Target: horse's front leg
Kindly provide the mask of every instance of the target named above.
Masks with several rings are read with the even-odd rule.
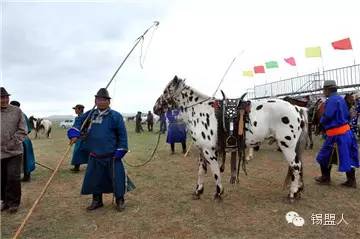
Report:
[[[204,190],[204,174],[206,174],[207,170],[207,163],[205,158],[202,153],[200,153],[199,160],[198,177],[196,188],[193,194],[193,199],[196,200],[200,199],[200,195],[203,194]]]
[[[206,162],[209,164],[215,180],[216,184],[216,191],[214,197],[215,200],[220,200],[223,193],[223,187],[221,183],[221,178],[219,166],[217,156],[214,151],[207,149],[205,149],[203,150]]]

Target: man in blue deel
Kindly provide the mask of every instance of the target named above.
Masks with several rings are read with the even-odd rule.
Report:
[[[80,171],[80,165],[83,164],[87,164],[88,162],[88,154],[89,154],[83,146],[83,142],[80,138],[75,144],[72,157],[71,164],[72,165],[74,165],[74,168],[70,169],[72,172],[76,173]],[[78,115],[75,119],[74,123],[78,120],[83,113],[84,109],[84,106],[80,104],[78,104],[72,109],[74,109],[76,114]]]
[[[127,132],[125,126],[122,115],[118,112],[113,110],[109,107],[111,99],[108,92],[105,88],[101,88],[95,96],[96,109],[89,111],[84,114],[74,123],[74,127],[68,130],[68,136],[73,144],[80,136],[80,130],[83,123],[90,113],[89,122],[84,137],[84,147],[89,151],[89,160],[85,175],[81,192],[83,194],[93,194],[93,199],[91,205],[87,207],[87,210],[94,210],[103,206],[102,193],[114,193],[116,200],[116,210],[123,211],[125,207],[124,195],[126,190],[126,177],[122,159],[128,150]]]
[[[351,130],[349,125],[350,119],[349,111],[344,98],[338,95],[337,90],[336,82],[332,80],[328,80],[324,82],[324,94],[327,98],[325,105],[324,115],[321,118],[320,122],[326,132],[326,139],[316,158],[317,161],[320,165],[322,176],[315,178],[316,181],[320,184],[330,184],[330,176],[331,166],[333,163],[338,164],[338,170],[341,172],[346,172],[347,180],[346,182],[342,183],[342,186],[356,188],[355,168],[359,168],[358,147],[355,136]]]

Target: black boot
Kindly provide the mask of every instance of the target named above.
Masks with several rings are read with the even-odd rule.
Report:
[[[31,174],[29,173],[24,173],[24,175],[22,179],[22,182],[29,182],[31,179]]]
[[[175,154],[175,144],[173,143],[171,143],[171,154]]]
[[[80,166],[81,165],[77,164],[73,166],[75,167],[69,170],[73,172],[76,173],[80,171]]]
[[[331,165],[330,167],[322,166],[321,167],[321,171],[322,175],[320,177],[316,177],[315,180],[318,183],[322,185],[329,185],[331,181],[330,173],[331,171]]]
[[[182,142],[182,148],[183,154],[186,154],[186,142]]]
[[[87,210],[90,211],[94,210],[103,206],[102,195],[103,194],[93,194],[93,199],[91,205],[87,207]]]
[[[116,198],[116,210],[120,212],[124,210],[125,208],[125,201],[123,197],[119,197],[121,198]]]
[[[356,182],[355,173],[355,169],[353,168],[352,167],[351,171],[347,172],[346,171],[347,181],[341,184],[342,186],[355,188],[357,187]]]

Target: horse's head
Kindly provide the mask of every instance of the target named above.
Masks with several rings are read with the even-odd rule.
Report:
[[[35,123],[37,123],[37,119],[33,116],[30,116],[29,119],[30,125],[32,129],[35,129],[37,124]]]
[[[185,80],[181,79],[176,76],[168,83],[168,84],[163,92],[163,93],[157,100],[153,108],[154,113],[158,115],[159,115],[164,112],[166,108],[173,107],[177,107],[178,100],[177,99],[180,95],[182,90],[186,87],[185,82]]]

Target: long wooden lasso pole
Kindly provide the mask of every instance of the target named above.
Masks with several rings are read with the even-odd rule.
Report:
[[[13,238],[13,239],[17,239],[19,236],[26,223],[30,217],[33,212],[35,208],[38,204],[44,195],[52,180],[58,171],[62,163],[67,157],[70,151],[72,145],[69,145],[62,158],[57,165],[51,176],[48,180],[42,191],[38,197],[29,211],[27,215],[20,226],[17,230]]]

